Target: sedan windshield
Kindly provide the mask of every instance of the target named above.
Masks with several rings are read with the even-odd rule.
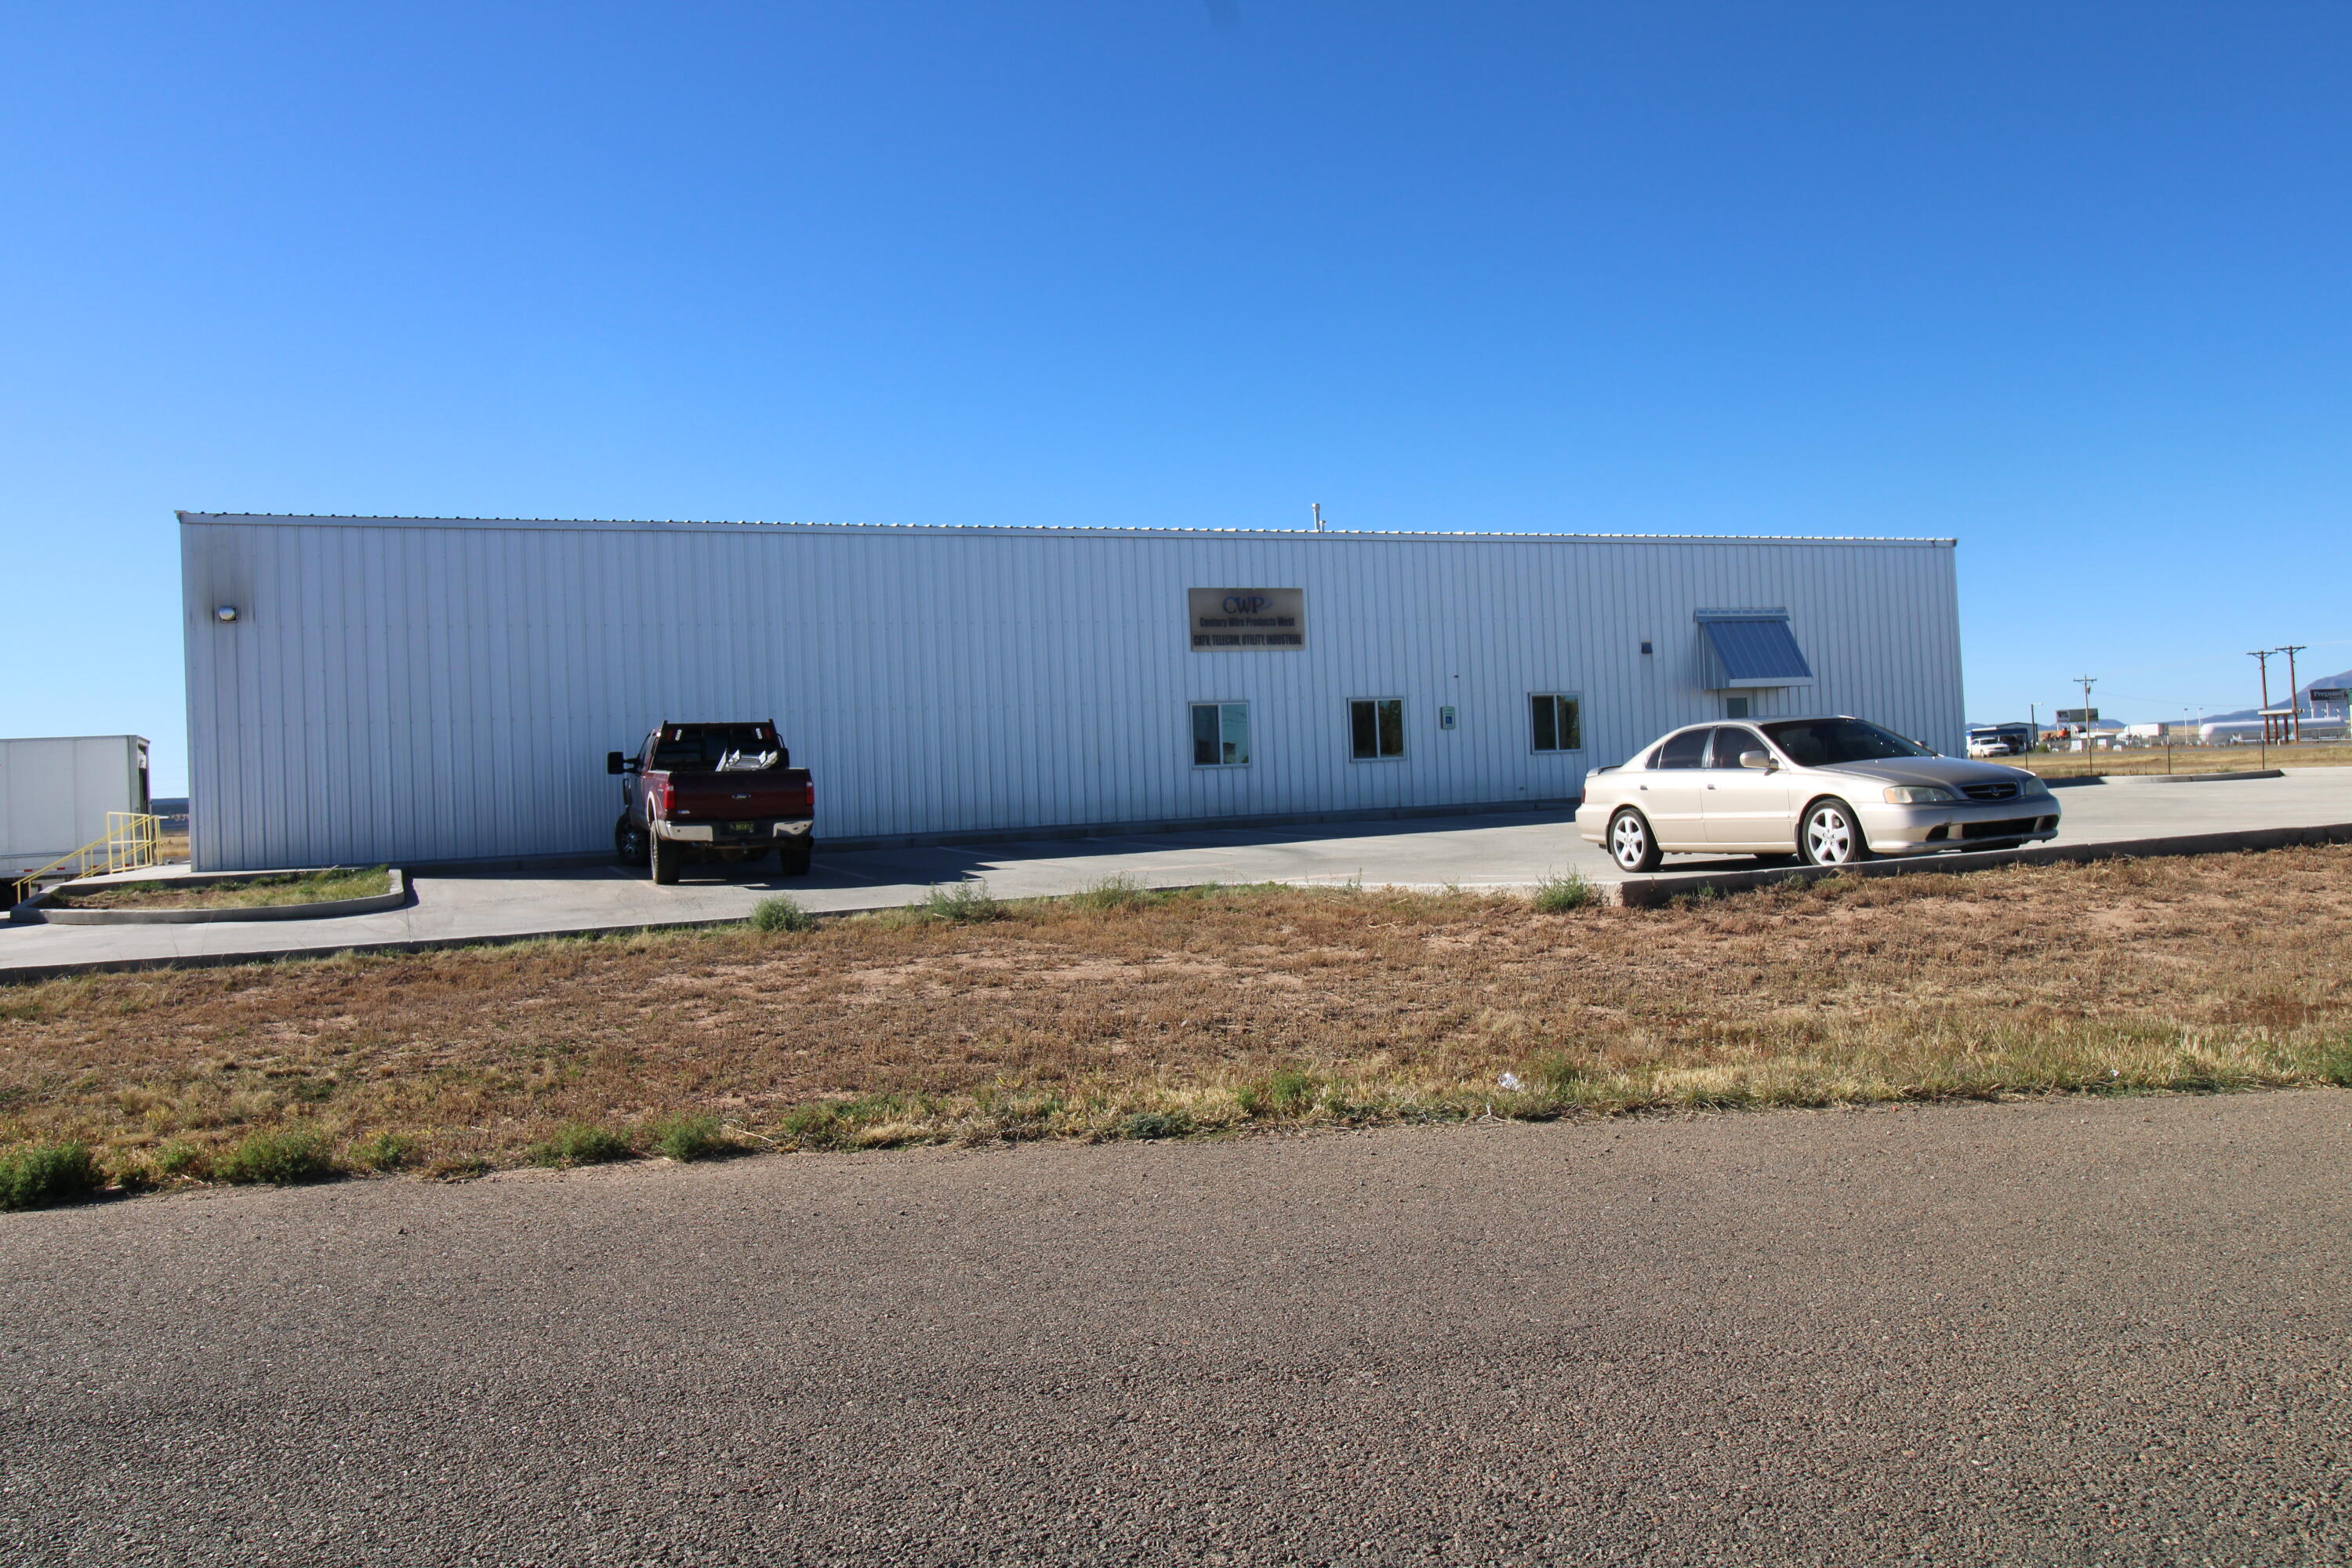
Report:
[[[1885,729],[1858,720],[1834,719],[1773,723],[1763,726],[1765,732],[1798,766],[1815,767],[1851,763],[1932,756],[1936,753]]]

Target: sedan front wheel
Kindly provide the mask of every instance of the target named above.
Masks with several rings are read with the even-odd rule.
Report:
[[[1833,867],[1848,865],[1869,859],[1872,854],[1850,807],[1841,801],[1831,799],[1815,803],[1806,813],[1800,833],[1801,854],[1805,861],[1815,866]]]

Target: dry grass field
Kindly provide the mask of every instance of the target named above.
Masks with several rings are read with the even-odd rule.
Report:
[[[0,989],[0,1148],[79,1138],[125,1184],[343,1164],[463,1173],[526,1161],[603,1158],[654,1145],[705,1152],[714,1141],[651,1131],[695,1123],[737,1147],[868,1147],[918,1141],[1171,1135],[1260,1126],[2112,1090],[2217,1089],[2352,1079],[2352,847],[2323,847],[2236,856],[1830,880],[1644,910],[1592,907],[1540,914],[1523,898],[1252,889],[1150,895],[1114,887],[1080,900],[851,918],[785,933],[746,929],[68,979]]]
[[[2352,766],[2352,744],[2306,743],[2299,745],[2262,748],[2254,745],[2176,746],[2168,753],[2160,746],[2087,753],[2038,753],[1994,760],[2027,768],[2044,778],[2177,773],[2213,773],[2254,771],[2266,766],[2280,768]]]

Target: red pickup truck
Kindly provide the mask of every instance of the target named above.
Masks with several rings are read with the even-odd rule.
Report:
[[[793,767],[773,723],[665,722],[648,735],[634,758],[616,752],[607,754],[607,773],[624,776],[624,810],[615,826],[615,849],[625,863],[650,866],[653,882],[676,883],[680,864],[688,856],[743,863],[776,852],[785,876],[804,875],[810,868],[813,847],[814,788],[808,770]]]

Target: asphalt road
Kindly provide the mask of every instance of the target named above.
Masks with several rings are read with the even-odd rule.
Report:
[[[2346,1173],[2352,1094],[2314,1092],[1403,1131],[1228,1142],[767,1158],[707,1166],[201,1194],[0,1218],[0,1560],[15,1563],[2299,1563],[2352,1561],[2352,1208]]]

